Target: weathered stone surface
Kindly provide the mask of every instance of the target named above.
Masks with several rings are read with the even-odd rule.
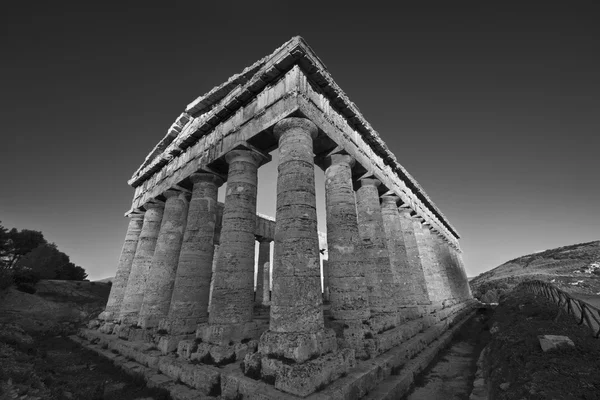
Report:
[[[287,364],[279,360],[263,357],[262,362],[262,367],[266,374],[275,376],[275,388],[295,395],[304,397],[314,392],[319,388],[324,386],[345,374],[354,366],[354,351],[351,349],[343,349],[338,352],[328,354],[313,360],[298,364]]]
[[[332,330],[321,330],[313,332],[296,332],[284,333],[268,331],[262,334],[257,351],[261,353],[276,357],[281,357],[298,362],[303,362],[326,353],[334,351],[337,348],[335,334]]]
[[[257,181],[257,170],[260,164],[268,159],[265,156],[253,150],[245,149],[237,149],[229,152],[226,156],[229,168],[220,242],[216,265],[209,318],[209,324],[236,324],[252,321],[252,316],[254,289],[254,265]]]
[[[146,207],[143,224],[131,270],[120,311],[119,319],[122,323],[129,324],[137,323],[146,288],[146,281],[154,253],[159,233],[164,210],[164,203],[148,203]]]
[[[369,176],[360,180],[361,187],[356,192],[359,233],[364,253],[364,262],[363,267],[366,274],[369,293],[369,304],[372,315],[383,314],[393,314],[397,311],[394,301],[395,289],[391,264],[387,246],[387,239],[385,233],[378,191],[378,187],[381,182]]]
[[[265,296],[265,291],[268,293],[269,289],[269,276],[268,265],[270,258],[270,239],[259,238],[259,250],[257,272],[255,302],[258,304],[263,304],[266,297],[268,303],[268,294]],[[266,278],[266,284],[265,281],[265,276]]]
[[[423,227],[421,222],[417,219],[413,219],[413,229],[414,231],[422,267],[428,292],[428,296],[431,302],[440,302],[444,300],[442,283],[437,270],[437,264],[434,259],[427,227]]]
[[[355,321],[367,319],[370,314],[364,264],[364,254],[359,236],[355,197],[352,186],[351,166],[355,163],[352,158],[343,154],[335,154],[328,157],[329,165],[325,171],[325,184],[327,231],[328,259],[331,312],[334,319]]]
[[[410,279],[417,304],[426,304],[430,303],[423,268],[423,261],[420,254],[415,233],[414,221],[410,215],[410,209],[404,208],[399,209],[400,224],[405,245],[408,262],[411,267],[411,277]]]
[[[217,345],[225,345],[231,342],[239,342],[252,339],[258,339],[263,332],[268,328],[268,321],[262,321],[256,320],[237,324],[199,324],[197,330],[196,337],[202,339],[203,342],[210,343]]]
[[[417,300],[412,282],[412,271],[414,267],[409,262],[407,255],[406,248],[397,206],[398,197],[391,195],[382,196],[382,202],[381,206],[384,230],[386,235],[388,251],[392,268],[396,290],[395,299],[397,307],[407,305],[416,304]]]
[[[570,338],[566,336],[556,335],[539,335],[538,337],[541,348],[545,352],[556,349],[561,348],[570,348],[568,347],[574,348],[574,342]]]
[[[186,194],[175,190],[165,192],[166,201],[164,214],[149,273],[138,323],[142,328],[156,327],[163,318],[168,314],[181,247],[186,222],[189,203]]]
[[[100,314],[98,318],[107,321],[118,318],[127,285],[139,239],[142,228],[144,216],[143,214],[129,214],[130,219],[124,244],[120,256],[116,274],[113,280],[110,293],[105,310]]]
[[[270,313],[270,330],[276,332],[315,332],[323,329],[323,316],[321,305],[319,256],[313,160],[313,139],[317,134],[317,127],[308,120],[300,118],[287,118],[275,124],[274,133],[279,139],[279,159],[277,185],[276,218],[276,226],[274,246],[273,292]]]
[[[195,332],[198,323],[206,322],[208,317],[208,307],[214,250],[213,238],[215,229],[218,187],[223,183],[221,178],[211,173],[194,173],[190,178],[194,184],[188,214],[185,232],[181,249],[167,322],[169,332],[174,334]]]

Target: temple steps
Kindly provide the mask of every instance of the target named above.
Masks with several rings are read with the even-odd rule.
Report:
[[[335,399],[389,399],[398,398],[409,390],[416,375],[424,369],[441,349],[450,341],[453,335],[472,314],[476,302],[470,300],[465,302],[431,305],[423,317],[409,321],[381,335],[401,342],[384,353],[372,359],[357,362],[347,375],[338,379],[320,391],[305,398],[314,400]],[[169,391],[174,400],[233,398],[240,395],[245,399],[298,399],[298,397],[280,392],[264,382],[251,379],[243,375],[237,362],[221,367],[190,362],[173,354],[163,355],[154,343],[124,340],[115,335],[103,333],[95,329],[81,329],[78,335],[70,338],[111,361],[128,373],[142,375],[150,387],[159,387]]]

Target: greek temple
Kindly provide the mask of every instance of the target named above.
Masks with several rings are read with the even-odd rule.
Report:
[[[169,387],[174,398],[200,398],[321,399],[386,398],[380,388],[402,385],[396,378],[413,374],[409,368],[474,310],[459,243],[459,234],[414,178],[402,166],[303,39],[296,36],[271,53],[189,104],[127,183],[134,189],[133,202],[126,213],[129,223],[106,310],[81,333],[89,345],[113,349],[113,357],[127,357],[130,369],[142,371],[149,384]],[[258,169],[269,163],[274,150],[278,150],[276,193],[260,194],[276,198],[275,216],[257,215]],[[319,243],[315,189],[315,165],[324,171],[326,231],[321,233],[327,245]],[[224,203],[217,201],[218,188],[226,184]]]

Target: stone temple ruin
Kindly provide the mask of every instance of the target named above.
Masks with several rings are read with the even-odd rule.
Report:
[[[266,399],[319,398],[385,398],[410,386],[414,373],[423,368],[448,336],[473,311],[473,302],[463,266],[457,232],[410,174],[403,168],[303,39],[296,36],[272,53],[189,104],[128,182],[135,190],[131,208],[126,214],[130,221],[106,310],[80,334],[80,342],[114,359],[129,370],[143,374],[150,385],[167,387],[175,398],[257,398]],[[275,219],[257,215],[257,170],[279,149]],[[324,262],[322,283],[317,226],[314,165],[324,169],[325,179],[328,260]],[[270,242],[274,242],[271,296],[269,290]],[[224,205],[217,202],[217,190],[227,181]],[[256,240],[259,244],[258,266],[254,265]],[[254,279],[255,267],[258,275],[255,294]]]

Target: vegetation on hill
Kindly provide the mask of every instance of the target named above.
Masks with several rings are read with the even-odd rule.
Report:
[[[500,298],[500,303],[488,323],[491,339],[484,352],[483,373],[486,383],[488,398],[501,400],[524,399],[540,400],[553,399],[598,399],[600,388],[600,340],[594,338],[588,327],[584,325],[578,325],[577,320],[567,313],[559,311],[558,306],[542,295],[537,295],[519,286]],[[559,348],[545,352],[541,348],[538,335],[557,335],[570,337],[575,347]]]
[[[497,302],[500,296],[524,280],[536,279],[552,283],[561,289],[574,294],[593,295],[600,294],[600,241],[589,242],[560,247],[522,256],[509,261],[472,279],[470,283],[474,297],[486,302]]]
[[[83,280],[88,276],[83,268],[71,262],[69,256],[59,250],[55,244],[47,242],[42,233],[38,231],[24,229],[19,231],[15,228],[9,230],[0,224],[0,289],[5,289],[14,283],[19,290],[34,294],[36,283],[41,279],[76,280]]]

